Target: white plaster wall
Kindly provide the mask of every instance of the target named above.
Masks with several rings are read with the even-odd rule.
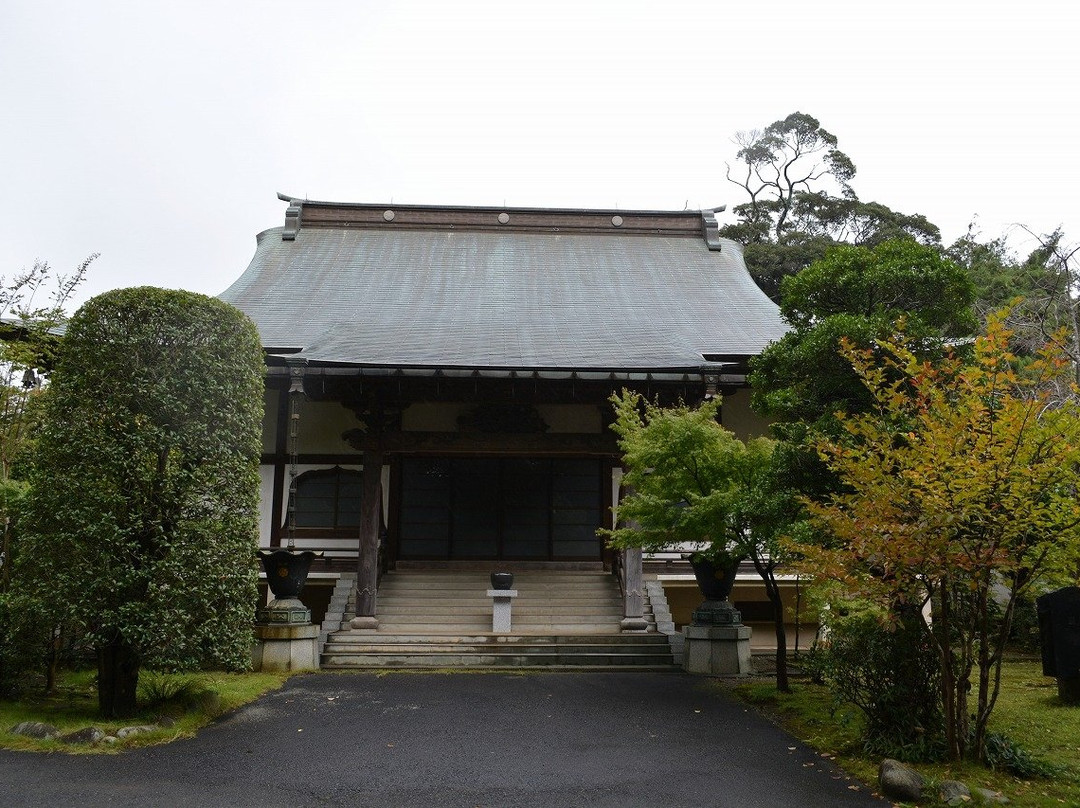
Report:
[[[549,433],[597,434],[603,431],[603,427],[600,408],[592,405],[538,405],[536,408],[542,418],[550,426]]]
[[[412,404],[405,409],[402,415],[402,431],[437,432],[453,432],[458,430],[457,418],[466,410],[466,404],[455,402],[418,402]]]
[[[324,402],[303,400],[299,407],[300,425],[297,450],[301,454],[335,454],[350,453],[354,451],[341,437],[342,433],[361,425],[353,413],[337,402]]]
[[[297,449],[300,454],[346,454],[354,451],[341,437],[343,432],[362,426],[353,413],[337,402],[324,402],[301,399],[298,408],[300,424]],[[263,433],[263,452],[272,453],[276,451],[276,433],[279,399],[287,393],[267,389],[264,396]]]
[[[417,402],[405,409],[402,416],[402,431],[445,432],[458,432],[458,418],[477,405],[461,402]],[[549,427],[548,434],[593,434],[602,432],[603,428],[600,408],[590,405],[574,405],[553,404],[536,406],[537,412]]]
[[[259,534],[259,547],[266,548],[270,547],[271,528],[272,524],[274,467],[270,465],[260,465]]]
[[[742,388],[733,393],[725,393],[722,400],[721,419],[723,426],[732,431],[738,439],[745,441],[752,438],[769,436],[769,420],[760,416],[750,408],[750,399],[751,393],[748,388]]]

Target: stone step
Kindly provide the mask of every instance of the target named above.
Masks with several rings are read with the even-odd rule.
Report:
[[[491,572],[513,572],[516,580],[527,579],[601,578],[612,578],[612,574],[598,570],[526,570],[514,569],[511,563],[498,570],[422,570],[396,569],[386,573],[386,577],[413,578],[469,579],[478,579],[489,580]]]
[[[486,576],[474,577],[435,575],[403,575],[399,573],[388,573],[379,583],[413,585],[417,587],[426,587],[426,585],[439,585],[443,587],[479,587],[489,588],[492,580]],[[548,576],[514,576],[514,589],[525,587],[551,587],[551,585],[568,585],[568,587],[592,587],[592,585],[605,585],[616,580],[610,576],[583,573],[578,575],[558,577]]]
[[[496,634],[482,632],[470,634],[450,635],[438,635],[437,642],[445,644],[502,646],[525,645],[568,646],[594,645],[598,644],[638,646],[645,645],[663,646],[668,642],[663,635],[653,633],[645,634],[631,634],[613,633],[602,635],[586,635],[574,634],[564,635]],[[331,642],[351,644],[422,644],[432,639],[428,635],[406,634],[397,634],[381,630],[377,632],[345,631],[336,633],[331,637]]]
[[[437,571],[452,572],[489,573],[493,571],[503,571],[508,570],[517,573],[549,572],[553,573],[572,572],[584,572],[602,573],[604,569],[602,561],[571,561],[487,560],[453,561],[448,560],[436,561],[399,560],[396,565],[395,572],[433,572]]]
[[[493,607],[487,571],[398,571],[385,575],[378,590],[378,631],[350,631],[349,619],[355,612],[355,597],[349,601],[341,631],[329,636],[322,658],[324,668],[423,668],[456,667],[501,668],[541,667],[545,669],[676,670],[667,638],[659,634],[620,634],[623,607],[616,580],[606,573],[533,570],[517,573],[514,585],[518,595],[512,602],[512,635],[491,632]]]
[[[483,572],[464,573],[433,571],[429,572],[389,571],[383,577],[387,579],[417,581],[470,582],[475,581],[490,582],[491,574]],[[529,571],[513,573],[515,585],[522,582],[538,582],[567,581],[576,582],[598,580],[615,580],[614,576],[608,573],[584,572]]]
[[[594,615],[616,615],[621,618],[623,613],[620,605],[608,603],[567,604],[559,603],[535,603],[514,601],[512,605],[512,614],[516,617],[520,615],[546,615],[571,614]],[[387,602],[380,598],[378,602],[378,611],[380,615],[398,614],[430,614],[434,611],[429,604],[418,604],[414,601],[406,600]],[[490,599],[485,602],[470,602],[456,601],[446,604],[439,611],[460,614],[492,614],[492,605]]]
[[[436,596],[485,595],[490,590],[490,586],[472,584],[455,586],[409,586],[399,583],[383,584],[379,586],[379,593],[406,593],[411,596]],[[514,590],[518,592],[518,596],[539,596],[550,597],[558,595],[577,596],[610,596],[618,591],[614,586],[594,584],[584,585],[545,585],[541,586],[515,585]]]
[[[670,655],[653,657],[631,654],[624,655],[605,653],[582,655],[466,654],[413,654],[401,653],[367,654],[356,657],[324,652],[321,667],[329,669],[398,668],[412,668],[425,667],[438,668],[461,667],[496,668],[541,667],[548,669],[558,668],[568,670],[599,667],[639,670],[643,668],[660,671],[675,671],[679,669],[671,661]]]
[[[412,624],[396,623],[380,623],[379,632],[384,630],[397,634],[414,634],[419,636],[445,634],[450,635],[491,633],[492,624],[490,619],[483,623],[450,623],[443,625],[434,625],[428,622]],[[618,623],[592,624],[573,624],[545,621],[534,625],[514,625],[514,631],[524,635],[541,636],[555,632],[561,634],[576,634],[584,636],[593,636],[609,634],[619,630]],[[348,621],[345,621],[343,630],[348,630]]]
[[[436,570],[426,571],[404,570],[394,570],[386,573],[386,577],[393,577],[401,579],[477,580],[490,580],[491,573],[487,571],[446,571]],[[530,570],[526,571],[502,570],[513,572],[516,581],[525,580],[553,580],[613,578],[611,574],[602,572],[586,571]]]
[[[621,646],[600,644],[555,646],[546,644],[531,645],[519,644],[500,646],[489,644],[470,645],[461,643],[439,643],[435,637],[426,644],[407,643],[378,643],[364,644],[328,643],[324,653],[328,655],[349,656],[376,654],[457,654],[550,656],[554,655],[566,657],[582,655],[586,656],[602,654],[635,655],[670,661],[670,653],[666,645]]]
[[[434,625],[444,625],[448,623],[471,622],[486,620],[489,625],[491,621],[491,609],[484,612],[475,612],[475,614],[448,614],[444,611],[434,615],[429,612],[407,615],[379,615],[379,623],[414,624],[430,623]],[[617,628],[622,616],[621,612],[615,612],[611,615],[605,616],[577,615],[570,611],[570,614],[556,615],[513,615],[511,622],[524,625],[539,624],[554,621],[575,625],[585,624],[592,625],[609,625],[614,622]]]
[[[337,635],[326,648],[323,659],[326,667],[385,666],[422,667],[476,666],[481,667],[562,666],[567,668],[602,666],[618,667],[637,666],[656,666],[671,670],[674,666],[666,638],[659,635],[616,635],[600,637],[576,637],[572,635],[539,637],[495,635],[442,637],[430,635],[426,637],[359,635]]]
[[[379,589],[378,594],[378,602],[406,601],[429,605],[435,602],[453,602],[486,603],[491,604],[491,597],[485,592],[429,592],[415,593],[399,590],[387,590]],[[534,604],[555,603],[580,604],[584,605],[601,603],[622,604],[622,599],[613,592],[579,593],[572,592],[532,593],[517,590],[518,594],[511,597],[514,603],[530,603]],[[355,597],[349,597],[349,603],[355,602]]]

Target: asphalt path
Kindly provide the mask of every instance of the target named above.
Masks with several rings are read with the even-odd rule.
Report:
[[[864,807],[889,805],[708,680],[676,674],[593,673],[463,674],[326,674],[296,676],[283,687],[203,730],[196,738],[112,755],[50,755],[0,751],[0,806],[213,806],[264,808],[320,806],[437,806],[497,808],[583,806],[692,806],[696,808]]]

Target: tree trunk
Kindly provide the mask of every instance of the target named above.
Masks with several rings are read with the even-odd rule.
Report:
[[[54,629],[51,637],[48,643],[48,649],[46,655],[46,678],[45,691],[46,695],[50,695],[54,693],[56,685],[58,671],[60,650],[62,646],[62,637],[59,629]]]
[[[103,718],[124,718],[132,716],[137,712],[136,695],[140,666],[139,655],[125,643],[120,636],[98,647],[98,688],[99,712]]]
[[[939,612],[934,618],[933,631],[941,656],[942,673],[941,684],[944,727],[949,759],[955,761],[962,759],[963,749],[957,732],[958,726],[956,692],[957,686],[954,667],[954,659],[951,649],[951,605],[947,582],[943,581],[940,590],[940,605]]]
[[[778,692],[791,693],[788,673],[786,655],[787,646],[786,641],[786,630],[784,610],[782,595],[775,577],[774,563],[767,563],[756,553],[752,553],[751,558],[758,573],[764,583],[767,595],[772,606],[776,644],[777,648],[775,657],[776,675],[776,685]]]
[[[776,655],[775,659],[776,673],[776,687],[779,692],[787,693],[791,692],[788,676],[786,653],[787,648],[786,641],[786,629],[784,615],[784,608],[780,592],[774,581],[773,587],[766,587],[771,604],[772,602],[776,644]]]

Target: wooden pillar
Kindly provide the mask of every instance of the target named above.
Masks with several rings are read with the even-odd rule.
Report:
[[[642,559],[642,550],[638,548],[628,548],[623,551],[622,565],[624,573],[623,589],[624,603],[624,617],[621,622],[621,628],[624,633],[639,633],[647,631],[648,624],[644,617],[644,593]]]
[[[364,450],[363,461],[358,571],[356,587],[356,612],[351,624],[352,629],[378,629],[377,608],[378,560],[381,525],[381,507],[382,495],[381,486],[383,455],[381,447]]]
[[[648,624],[644,617],[644,590],[642,558],[643,554],[641,548],[628,548],[621,551],[621,564],[623,579],[624,617],[621,622],[621,630],[625,633],[641,633],[647,631]],[[621,485],[621,474],[619,499],[633,492],[631,488]]]
[[[273,462],[274,469],[273,474],[272,516],[270,534],[270,548],[277,548],[281,546],[282,527],[284,523],[283,514],[287,492],[286,480],[287,466],[291,459],[288,442],[289,428],[289,401],[291,389],[276,390],[278,405],[275,430]]]

